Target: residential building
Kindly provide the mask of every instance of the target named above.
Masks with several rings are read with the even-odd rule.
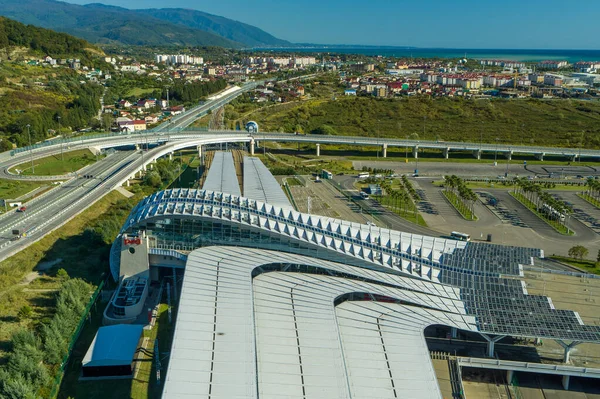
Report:
[[[387,87],[385,86],[378,86],[375,91],[374,93],[376,97],[387,97]]]
[[[554,60],[546,60],[538,63],[538,67],[544,69],[558,69],[563,68],[569,66],[568,61]]]
[[[285,66],[289,66],[291,61],[290,58],[278,57],[272,57],[268,59],[268,64],[274,66],[280,66],[278,67]]]
[[[306,66],[315,65],[317,62],[315,57],[295,57],[293,60],[293,64],[297,67],[302,67]]]
[[[594,73],[600,70],[600,61],[581,61],[573,64],[573,69],[576,71],[587,73]]]
[[[559,87],[562,86],[564,80],[564,76],[560,75],[552,74],[545,74],[544,77],[544,84],[547,85]]]
[[[133,123],[134,127],[134,131],[139,131],[146,130],[147,127],[146,122],[145,120],[134,120]]]
[[[120,131],[123,132],[131,133],[135,131],[135,128],[134,121],[129,120],[123,121],[118,121],[121,118],[117,118],[117,125],[118,125]]]

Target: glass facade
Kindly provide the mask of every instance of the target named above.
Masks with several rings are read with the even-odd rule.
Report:
[[[146,230],[150,248],[167,249],[182,251],[190,251],[202,247],[217,245],[258,248],[299,254],[327,260],[390,272],[389,268],[378,267],[371,262],[361,260],[351,256],[345,255],[320,245],[303,242],[295,238],[284,235],[277,232],[268,232],[252,226],[224,221],[190,217],[169,217],[161,216],[146,220],[142,223],[129,228],[125,233],[133,233],[139,230]]]

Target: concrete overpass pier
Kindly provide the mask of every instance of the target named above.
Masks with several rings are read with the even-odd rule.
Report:
[[[386,158],[387,156],[387,150],[388,146],[387,144],[383,144],[382,149],[382,154],[383,158]]]
[[[543,161],[544,159],[545,153],[537,153],[539,154],[535,154],[535,156],[538,160]]]
[[[316,156],[319,157],[320,157],[320,144],[317,143],[316,146]]]
[[[412,152],[413,158],[417,159],[418,157],[418,152],[419,148],[418,146],[414,146],[412,149]]]
[[[505,153],[505,157],[510,161],[512,160],[513,151],[511,150],[510,150]]]
[[[444,159],[449,159],[449,153],[450,149],[448,148],[446,148],[442,150]]]
[[[473,152],[473,156],[478,160],[482,159],[481,158],[482,151],[480,150],[474,150]]]
[[[252,138],[249,144],[250,148],[250,155],[253,156],[254,156],[255,152],[255,140],[253,139]]]

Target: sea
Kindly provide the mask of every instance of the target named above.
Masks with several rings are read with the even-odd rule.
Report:
[[[455,59],[459,58],[476,59],[497,59],[527,62],[536,62],[544,60],[565,60],[571,63],[579,61],[600,61],[600,50],[523,49],[468,49],[434,48],[388,47],[361,46],[308,46],[304,47],[274,48],[256,48],[251,50],[281,52],[335,54],[359,54],[369,56],[396,57],[401,58],[446,58]]]

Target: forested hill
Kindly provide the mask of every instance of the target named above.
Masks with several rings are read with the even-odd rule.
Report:
[[[99,52],[99,50],[86,41],[64,33],[60,33],[30,25],[25,25],[19,22],[0,16],[0,49],[4,49],[11,46],[25,47],[37,52],[55,57],[60,56],[83,56],[87,54],[87,50],[92,49]]]
[[[100,4],[79,5],[55,0],[0,0],[0,15],[25,23],[65,32],[95,43],[155,46],[216,46],[228,48],[237,48],[247,46],[280,46],[289,44],[255,27],[222,17],[191,10],[174,9],[166,10],[135,10]]]

